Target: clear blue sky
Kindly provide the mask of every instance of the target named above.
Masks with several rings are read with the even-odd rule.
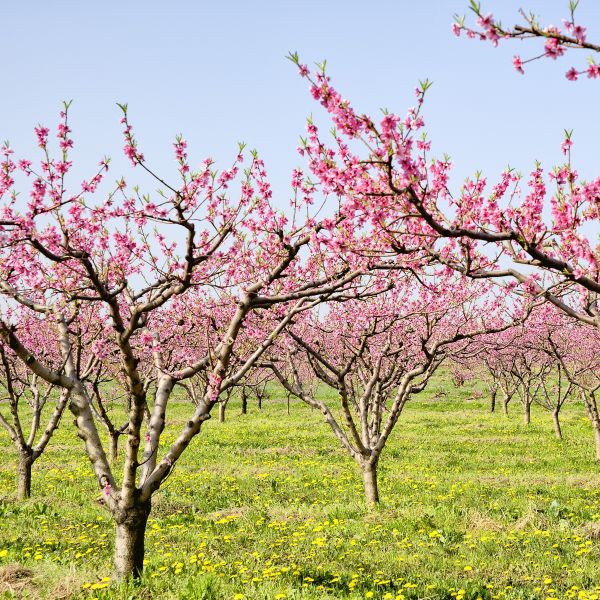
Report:
[[[508,43],[495,50],[488,44],[455,38],[450,31],[453,13],[467,13],[468,0],[381,0],[376,3],[352,0],[224,2],[135,0],[95,2],[39,0],[7,3],[3,8],[0,52],[2,58],[2,93],[0,97],[0,139],[9,139],[18,154],[31,155],[34,144],[32,130],[35,123],[54,124],[62,99],[73,99],[72,120],[76,143],[77,173],[87,173],[105,153],[114,157],[114,177],[122,170],[119,112],[114,102],[128,102],[142,150],[155,168],[168,175],[172,170],[171,143],[174,135],[182,131],[189,142],[192,161],[198,163],[209,154],[225,165],[235,153],[237,141],[244,141],[261,152],[282,203],[288,203],[290,169],[303,162],[295,150],[308,114],[320,112],[293,66],[283,56],[295,49],[308,64],[326,58],[336,86],[362,112],[376,113],[381,106],[402,114],[414,101],[413,91],[419,79],[433,79],[425,111],[428,131],[436,152],[451,154],[458,180],[480,168],[494,179],[507,163],[526,172],[538,158],[548,167],[559,160],[563,128],[575,129],[575,162],[585,176],[597,174],[600,132],[600,81],[567,82],[563,74],[571,64],[585,64],[586,54],[574,53],[557,64],[544,60],[529,66],[527,76],[519,76],[510,65],[513,54],[532,55],[540,46]],[[533,8],[548,23],[558,23],[567,11],[567,0],[484,0],[483,4],[502,16],[503,23],[515,23],[519,6]],[[600,39],[600,3],[595,0],[581,0],[580,21],[588,25],[591,38]]]

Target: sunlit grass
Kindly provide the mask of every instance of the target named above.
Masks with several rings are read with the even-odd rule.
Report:
[[[243,417],[235,400],[227,408],[227,423],[208,422],[155,500],[147,534],[147,564],[140,586],[120,585],[110,581],[113,525],[98,501],[101,496],[68,415],[46,453],[35,465],[31,500],[16,503],[14,474],[16,455],[5,433],[0,438],[0,593],[8,597],[183,598],[449,598],[600,598],[599,542],[600,474],[594,459],[591,430],[583,409],[575,405],[564,410],[564,442],[554,439],[549,414],[534,407],[532,426],[524,427],[516,404],[510,419],[487,412],[485,399],[474,398],[470,386],[455,389],[442,378],[407,407],[381,460],[381,507],[370,513],[365,509],[360,478],[351,459],[342,450],[316,411],[294,403],[289,417],[284,399],[275,392],[260,412],[252,405]],[[183,424],[190,407],[183,402],[173,405],[173,423]],[[178,429],[173,425],[166,433],[166,443],[175,437]],[[10,576],[17,564],[22,570],[20,577]]]

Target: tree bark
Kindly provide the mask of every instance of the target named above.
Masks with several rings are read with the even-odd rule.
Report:
[[[508,417],[509,415],[508,405],[510,400],[506,397],[504,397],[502,403],[503,412],[504,416]]]
[[[242,387],[241,398],[242,414],[247,414],[247,403],[248,405],[247,398],[247,394],[243,388]]]
[[[17,499],[22,500],[29,498],[31,494],[31,483],[33,459],[30,454],[22,453],[19,458],[18,471],[18,476]]]
[[[496,403],[497,391],[496,389],[492,389],[491,393],[490,406],[490,413],[494,413],[495,411]]]
[[[262,408],[262,395],[258,395],[257,399],[258,401],[258,409],[261,410]]]
[[[524,412],[523,416],[525,425],[529,425],[531,422],[531,405],[529,402],[525,402],[523,408],[524,408]]]
[[[599,413],[595,397],[593,393],[589,393],[582,389],[581,391],[581,395],[583,402],[594,432],[595,448],[596,459],[600,461],[600,413]]]
[[[553,422],[554,430],[556,437],[561,440],[563,439],[561,427],[559,417],[559,412],[556,408],[552,413]]]
[[[137,579],[142,575],[145,550],[145,532],[148,518],[152,505],[148,502],[144,504],[139,504],[129,509],[124,509],[116,515],[116,533],[114,563],[115,578],[120,579]]]
[[[225,413],[226,405],[224,402],[220,402],[219,405],[219,420],[220,424],[225,422]]]
[[[375,507],[379,502],[379,496],[377,476],[377,464],[366,463],[362,465],[362,469],[364,488],[367,505],[371,508]]]
[[[599,462],[600,460],[600,421],[596,420],[593,422],[594,434],[595,444],[596,458]]]
[[[111,466],[116,462],[118,455],[118,446],[119,432],[115,431],[109,434],[109,459]]]

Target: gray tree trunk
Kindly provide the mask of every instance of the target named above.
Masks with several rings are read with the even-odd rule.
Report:
[[[118,455],[118,447],[119,433],[117,431],[109,433],[109,460],[111,465],[115,463],[117,459]]]
[[[524,412],[523,416],[524,422],[525,425],[529,425],[531,422],[531,405],[529,402],[525,402],[524,407]]]
[[[497,389],[493,389],[491,393],[490,408],[490,412],[493,413],[495,412],[496,404],[497,393]]]
[[[596,459],[600,461],[600,421],[596,420],[593,423],[595,443]]]
[[[247,404],[248,404],[247,400],[247,396],[246,392],[242,389],[241,396],[242,414],[247,414]]]
[[[583,402],[594,432],[595,450],[596,459],[600,461],[600,414],[598,410],[596,400],[594,394],[587,395],[586,391],[581,390],[581,395]]]
[[[145,549],[145,533],[147,521],[151,508],[150,501],[146,504],[138,505],[126,510],[116,516],[116,533],[114,563],[115,577],[121,579],[139,578],[142,574]]]
[[[18,500],[23,500],[29,498],[31,494],[31,483],[33,459],[32,459],[31,455],[22,453],[19,458],[18,471],[18,479],[17,496]]]
[[[366,502],[369,507],[375,507],[379,502],[379,496],[377,476],[377,463],[373,464],[367,463],[362,465],[362,470],[364,487]]]
[[[220,402],[222,403],[219,403],[219,422],[224,424],[225,420],[225,415],[226,405],[224,402]]]
[[[563,439],[561,427],[559,417],[559,412],[556,408],[552,413],[553,422],[554,430],[556,437],[561,440]]]

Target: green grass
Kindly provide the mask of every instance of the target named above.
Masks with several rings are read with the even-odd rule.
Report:
[[[16,455],[6,434],[0,432],[0,597],[63,598],[202,598],[206,599],[339,598],[473,599],[504,598],[598,598],[600,594],[600,472],[594,458],[592,432],[580,405],[565,407],[563,443],[554,439],[549,413],[534,407],[532,425],[524,427],[517,405],[511,403],[512,417],[488,413],[486,401],[474,398],[470,386],[457,389],[439,378],[430,389],[409,403],[380,461],[381,507],[370,513],[365,509],[359,472],[316,412],[295,402],[288,418],[284,400],[268,400],[260,413],[253,404],[243,417],[235,400],[228,407],[226,424],[210,420],[177,465],[174,473],[156,496],[147,534],[147,566],[138,587],[101,580],[110,577],[113,525],[98,501],[100,495],[68,414],[47,452],[34,466],[32,499],[18,504],[14,498]],[[172,440],[190,412],[183,402],[172,405],[173,419],[165,437]]]

